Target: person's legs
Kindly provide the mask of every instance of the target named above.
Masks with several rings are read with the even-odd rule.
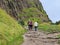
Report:
[[[37,26],[35,26],[35,31],[37,31]]]
[[[30,25],[28,25],[28,30],[30,30]]]
[[[31,24],[30,26],[30,30],[32,30],[33,26]]]

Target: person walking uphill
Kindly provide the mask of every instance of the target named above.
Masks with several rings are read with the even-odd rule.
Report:
[[[38,25],[38,23],[36,21],[34,24],[35,31],[37,31]]]
[[[29,20],[28,23],[28,29],[31,30],[32,30],[33,26],[33,24],[31,20]]]

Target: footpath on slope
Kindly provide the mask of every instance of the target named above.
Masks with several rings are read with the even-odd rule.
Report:
[[[23,35],[24,39],[24,41],[22,45],[59,45],[58,42],[58,40],[60,40],[58,37],[57,39],[57,35],[60,35],[60,33],[47,34],[41,31],[28,31],[27,33]]]

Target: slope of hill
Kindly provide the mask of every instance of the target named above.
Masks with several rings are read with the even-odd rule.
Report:
[[[43,7],[40,1],[38,0],[0,0],[0,7],[6,10],[7,13],[14,17],[18,20],[24,19],[22,20],[27,21],[27,19],[33,19],[31,20],[35,21],[33,20],[38,21],[42,23],[43,22],[49,22],[49,20],[48,16],[43,8]],[[37,20],[35,20],[35,19],[36,19]]]
[[[20,44],[23,40],[22,35],[25,31],[24,30],[17,22],[17,21],[10,17],[4,10],[0,9],[0,45],[16,45]]]

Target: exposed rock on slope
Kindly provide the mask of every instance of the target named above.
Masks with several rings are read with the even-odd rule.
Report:
[[[33,20],[37,18],[37,20],[40,20],[40,22],[49,22],[49,19],[47,15],[42,6],[41,2],[38,0],[0,0],[0,7],[6,10],[8,14],[9,14],[17,19],[26,19],[24,20],[32,18]]]

